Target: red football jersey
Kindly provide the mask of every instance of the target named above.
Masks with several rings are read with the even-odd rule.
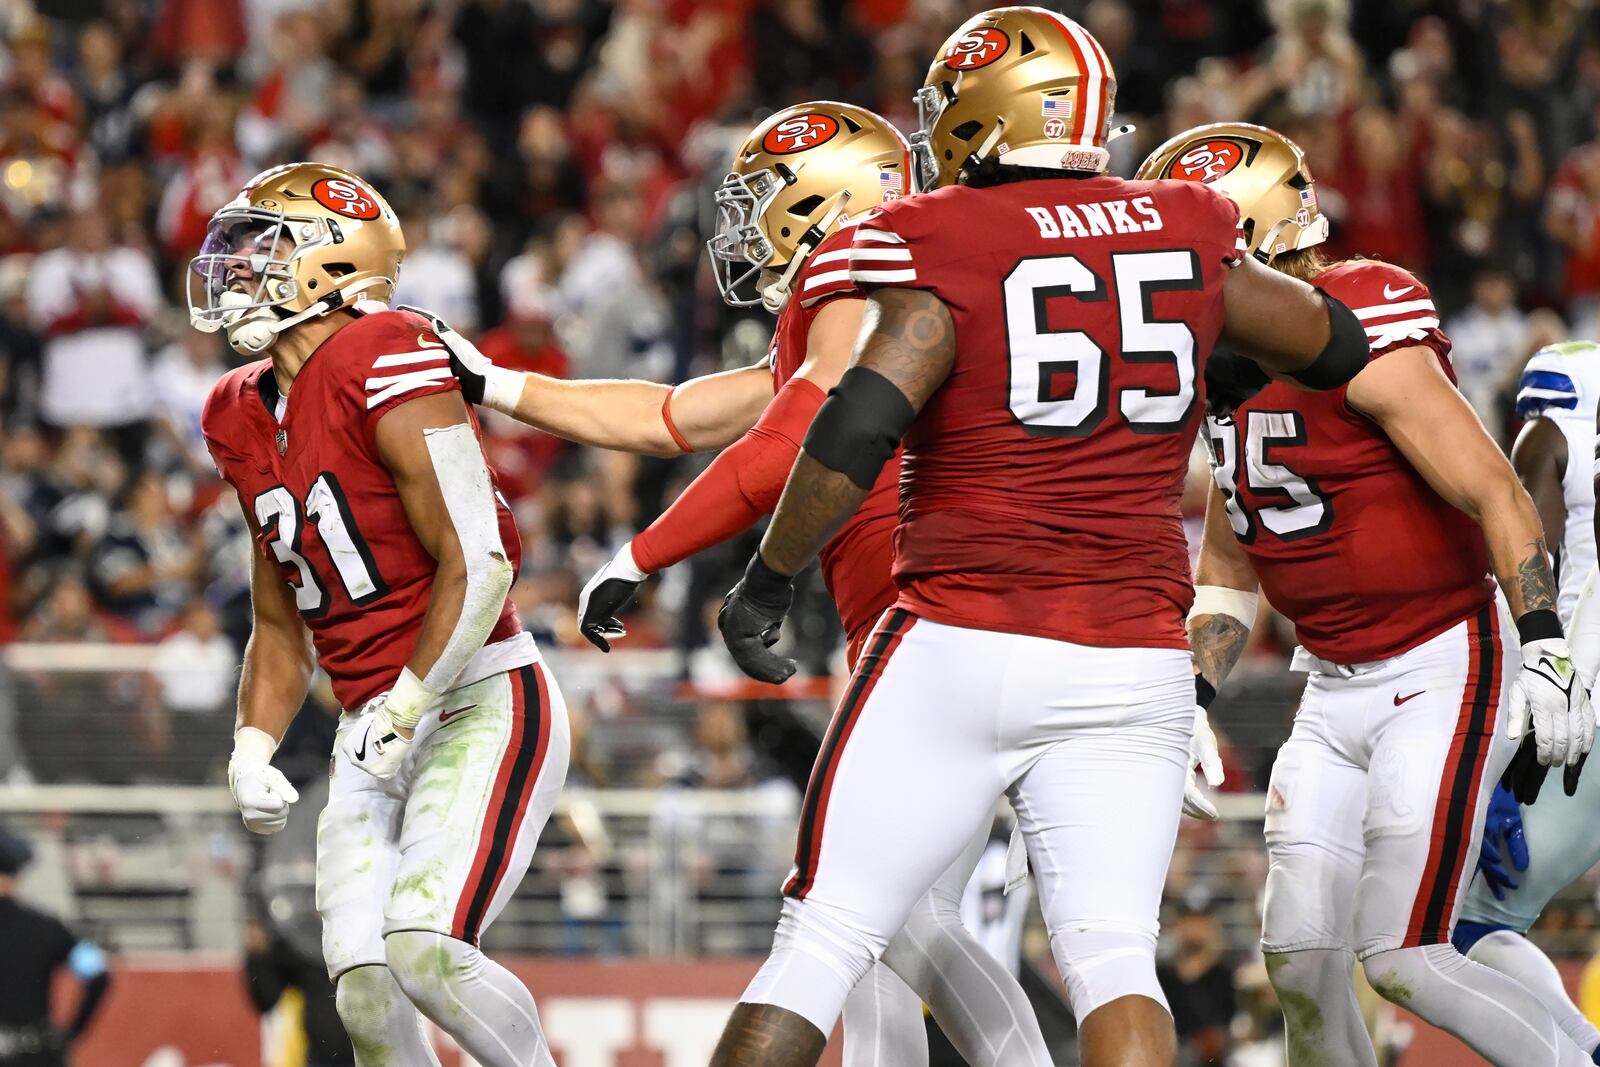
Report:
[[[820,559],[824,580],[834,600],[847,636],[861,634],[895,601],[896,589],[892,576],[893,536],[898,517],[898,490],[899,465],[897,460],[886,465],[862,506],[821,550]],[[811,324],[825,302],[843,296],[865,297],[849,279],[848,260],[854,227],[845,226],[828,235],[803,265],[795,283],[794,296],[779,313],[770,354],[775,387],[781,389],[805,362]]]
[[[343,708],[352,709],[391,687],[413,651],[431,592],[435,563],[414,534],[391,475],[378,458],[374,435],[380,419],[395,407],[427,395],[459,389],[442,343],[421,316],[382,309],[364,313],[321,345],[301,369],[278,419],[280,398],[268,359],[230,371],[213,387],[201,418],[205,439],[221,475],[238,492],[250,514],[260,552],[280,570],[313,637],[319,659]],[[508,601],[485,645],[457,681],[460,685],[536,660],[539,654]],[[520,565],[520,537],[509,511],[498,503],[502,543],[513,566]]]
[[[1187,648],[1183,619],[1193,594],[1179,501],[1187,462],[1200,420],[1204,362],[1222,326],[1224,279],[1243,249],[1237,209],[1225,196],[1194,182],[1141,182],[1096,178],[1022,181],[989,188],[952,186],[889,204],[859,225],[850,258],[852,280],[865,289],[894,286],[933,291],[953,315],[957,349],[953,368],[905,437],[895,569],[902,606],[937,622],[1106,646]]]
[[[1480,610],[1494,595],[1483,534],[1475,522],[1436,494],[1377,425],[1347,405],[1345,388],[1314,393],[1275,381],[1239,407],[1230,421],[1207,419],[1215,479],[1225,496],[1228,518],[1256,571],[1268,600],[1295,624],[1299,642],[1315,655],[1335,663],[1358,664],[1389,658],[1418,645]],[[1382,262],[1357,260],[1333,266],[1315,278],[1313,283],[1349,306],[1367,329],[1372,360],[1401,348],[1423,345],[1432,349],[1454,381],[1448,355],[1450,348],[1426,285],[1401,268]]]

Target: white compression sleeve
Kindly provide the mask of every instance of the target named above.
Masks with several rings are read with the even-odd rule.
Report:
[[[486,640],[500,614],[514,576],[502,544],[491,478],[477,438],[470,424],[460,423],[451,426],[424,430],[425,443],[432,460],[449,517],[460,544],[466,568],[466,587],[460,615],[442,653],[421,681],[434,694],[448,690]]]

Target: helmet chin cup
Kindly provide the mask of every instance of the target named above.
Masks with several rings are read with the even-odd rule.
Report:
[[[247,305],[237,310],[224,312],[223,320],[230,346],[243,355],[259,355],[271,345],[278,332],[278,319],[269,309],[258,307],[249,310],[250,298],[241,292],[229,291],[219,295],[218,306]]]

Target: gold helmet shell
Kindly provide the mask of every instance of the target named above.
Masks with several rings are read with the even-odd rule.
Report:
[[[1115,107],[1116,80],[1110,59],[1092,35],[1075,21],[1042,8],[1020,6],[995,8],[975,15],[948,37],[917,95],[920,131],[911,139],[918,164],[919,190],[954,184],[966,168],[992,156],[1000,164],[1099,173],[1109,166],[1110,121]]]
[[[1278,254],[1319,245],[1328,238],[1329,221],[1319,209],[1314,180],[1302,150],[1293,141],[1269,128],[1245,123],[1218,123],[1195,127],[1168,140],[1146,159],[1137,172],[1137,180],[1172,179],[1206,182],[1238,204],[1250,252],[1263,262],[1270,264]]]
[[[192,324],[208,333],[249,318],[260,322],[276,318],[274,333],[304,319],[327,313],[360,297],[384,301],[391,297],[406,247],[397,217],[382,196],[360,177],[333,166],[310,161],[281,165],[255,176],[236,197],[213,215],[199,253],[191,262],[189,297]]]
[[[813,101],[786,108],[759,124],[737,149],[731,170],[714,195],[718,215],[714,234],[707,244],[724,301],[737,307],[761,303],[776,312],[788,298],[788,286],[806,257],[842,220],[865,213],[909,191],[911,159],[907,140],[885,119],[861,107],[830,101]],[[763,271],[779,275],[762,282]]]

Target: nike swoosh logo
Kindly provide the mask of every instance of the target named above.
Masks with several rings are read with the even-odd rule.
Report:
[[[427,340],[424,333],[419,332],[417,343],[420,348],[428,349],[431,348],[444,348],[447,346],[442,342],[431,342]]]
[[[1415,285],[1405,287],[1397,290],[1393,290],[1386,284],[1383,291],[1386,299],[1392,300],[1409,292],[1415,289]]]
[[[355,756],[357,762],[364,762],[366,754],[368,740],[370,736],[370,728],[363,733],[361,742],[357,749]]]
[[[477,707],[479,705],[473,704],[454,709],[440,714],[439,721],[441,725],[461,714]]]
[[[1398,707],[1411,700],[1423,694],[1424,690],[1403,697],[1396,693],[1393,698],[1393,704]]]

